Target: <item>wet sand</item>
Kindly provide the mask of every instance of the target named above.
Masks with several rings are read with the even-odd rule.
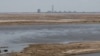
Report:
[[[24,49],[22,52],[18,53],[12,53],[9,55],[18,56],[33,56],[31,55],[36,56],[73,56],[83,54],[96,53],[100,52],[100,41],[94,41],[90,42],[77,42],[65,44],[31,44],[29,47],[25,48]]]

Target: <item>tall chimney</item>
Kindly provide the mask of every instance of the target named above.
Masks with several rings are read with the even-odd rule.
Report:
[[[52,14],[54,11],[54,5],[52,5]]]

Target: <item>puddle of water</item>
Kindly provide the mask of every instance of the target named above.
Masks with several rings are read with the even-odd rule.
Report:
[[[100,53],[92,53],[94,54],[90,54],[80,55],[76,55],[79,56],[100,56]]]
[[[24,48],[28,47],[28,44],[14,44],[16,45],[13,44],[9,46],[8,44],[7,48],[0,48],[1,53],[0,54],[4,54],[14,52],[21,52],[23,49]],[[7,52],[4,51],[7,50]]]

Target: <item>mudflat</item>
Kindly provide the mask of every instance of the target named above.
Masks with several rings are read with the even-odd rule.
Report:
[[[16,25],[19,24],[17,25],[24,24],[58,24],[73,23],[100,23],[100,13],[1,13],[0,16],[0,25],[8,25],[9,24]]]
[[[100,41],[91,41],[93,42],[89,41],[91,42],[76,42],[65,44],[32,44],[28,47],[23,50],[22,52],[18,53],[12,53],[9,55],[14,56],[72,56],[81,54],[94,53],[100,52]]]

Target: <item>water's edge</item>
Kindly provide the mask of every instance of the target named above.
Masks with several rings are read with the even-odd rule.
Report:
[[[100,24],[65,24],[63,25],[23,25],[17,26],[19,25],[15,26],[0,26],[0,44],[1,48],[3,46],[7,46],[10,48],[8,49],[12,51],[9,52],[15,51],[19,51],[23,49],[23,48],[28,46],[28,44],[33,43],[66,43],[71,42],[86,41],[98,41],[100,40],[99,35],[100,37]]]

